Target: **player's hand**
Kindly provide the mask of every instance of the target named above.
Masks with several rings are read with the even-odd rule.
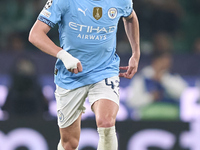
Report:
[[[76,74],[79,72],[82,72],[82,67],[81,62],[78,62],[77,64],[77,68],[72,69],[68,69],[68,71],[69,71]]]
[[[129,66],[125,66],[118,68],[121,70],[125,70],[125,72],[121,73],[119,73],[119,77],[124,77],[130,79],[134,76],[137,71],[138,67],[138,61],[133,57],[132,56],[129,60]]]
[[[64,50],[60,50],[57,54],[57,58],[61,59],[66,69],[71,72],[77,74],[77,73],[82,71],[82,67],[81,63],[78,59],[74,57],[66,51]]]

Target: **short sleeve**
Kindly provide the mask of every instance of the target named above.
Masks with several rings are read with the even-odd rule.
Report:
[[[51,27],[53,28],[60,20],[61,22],[61,17],[64,12],[68,9],[68,5],[66,1],[65,2],[62,0],[48,0],[42,11],[40,13],[38,17],[38,21],[39,20],[45,23]]]
[[[132,0],[125,0],[126,4],[123,6],[125,6],[123,10],[123,17],[127,17],[132,13],[133,9],[133,4]]]

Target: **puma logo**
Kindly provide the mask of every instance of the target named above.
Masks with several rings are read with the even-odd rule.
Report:
[[[78,8],[78,11],[82,12],[84,15],[85,17],[86,15],[85,13],[87,9],[86,7],[85,11],[80,8]]]

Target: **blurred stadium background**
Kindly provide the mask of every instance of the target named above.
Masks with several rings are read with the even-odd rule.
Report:
[[[137,82],[132,83],[133,80],[121,79],[120,89],[121,97],[121,102],[116,124],[119,141],[119,150],[200,150],[200,77],[200,11],[200,0],[134,0],[134,8],[137,14],[140,23],[141,45],[141,58],[138,73],[135,75],[139,77],[147,75],[149,77],[149,72],[144,75],[142,70],[148,66],[152,66],[152,59],[155,53],[163,53],[167,52],[171,57],[167,67],[168,72],[171,76],[168,78],[162,78],[163,73],[162,71],[155,75],[156,80],[148,78],[140,78],[141,83],[132,92],[133,87]],[[0,5],[0,150],[55,150],[59,139],[59,134],[56,119],[56,104],[54,96],[55,86],[53,82],[53,78],[54,66],[56,59],[48,55],[41,52],[28,42],[28,37],[29,31],[46,2],[45,0],[1,0]],[[98,142],[98,137],[94,120],[94,116],[87,101],[86,102],[86,112],[83,116],[82,121],[82,129],[79,150],[95,150]],[[123,23],[121,19],[118,28],[118,39],[117,52],[121,59],[121,65],[127,65],[131,53],[130,46],[124,33]],[[50,31],[49,35],[56,44],[59,44],[58,38],[57,27]],[[166,63],[158,59],[158,65]],[[170,95],[176,95],[176,98],[170,97]],[[165,85],[169,85],[169,89],[166,89]],[[174,77],[180,77],[173,80],[171,79]]]

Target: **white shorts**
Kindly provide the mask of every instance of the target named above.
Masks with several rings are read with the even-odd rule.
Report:
[[[60,128],[64,128],[69,126],[75,121],[76,121],[80,114],[84,112],[85,110],[84,104],[85,100],[88,96],[91,107],[95,101],[102,99],[107,99],[112,101],[118,104],[119,106],[119,78],[120,77],[116,76],[114,77],[108,78],[101,81],[97,83],[85,86],[71,90],[67,90],[62,88],[58,86],[56,86],[55,96],[57,103],[57,107],[58,125]]]

